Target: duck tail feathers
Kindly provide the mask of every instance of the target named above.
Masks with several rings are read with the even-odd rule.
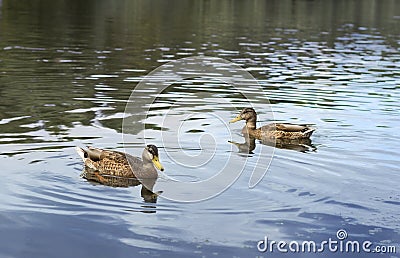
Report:
[[[310,137],[312,134],[312,133],[317,129],[313,127],[309,127],[304,133],[304,134],[306,137]]]
[[[87,158],[87,154],[86,151],[79,147],[76,147],[76,150],[79,155],[82,159],[84,162]]]

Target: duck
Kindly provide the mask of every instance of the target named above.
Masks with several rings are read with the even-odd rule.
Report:
[[[88,146],[87,149],[76,147],[76,151],[82,159],[86,168],[91,169],[100,182],[105,182],[109,181],[103,177],[108,176],[113,176],[122,178],[145,179],[157,179],[158,175],[157,170],[164,171],[164,168],[159,160],[158,148],[154,145],[149,144],[145,147],[142,154],[142,159],[123,152],[101,149]]]
[[[262,140],[279,140],[283,141],[288,140],[296,140],[309,139],[312,133],[317,129],[307,125],[298,125],[286,123],[274,123],[268,124],[258,128],[256,128],[257,115],[256,111],[252,108],[244,108],[237,117],[231,120],[230,123],[234,123],[241,120],[245,120],[246,124],[242,131],[243,135],[248,135],[257,139]]]

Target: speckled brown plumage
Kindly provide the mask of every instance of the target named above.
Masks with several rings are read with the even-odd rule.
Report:
[[[91,161],[94,166],[103,174],[115,176],[126,177],[135,177],[135,176],[131,168],[127,159],[129,155],[130,157],[128,158],[137,160],[138,164],[143,162],[137,158],[124,153],[115,151],[102,150],[100,157],[98,161]],[[90,147],[89,150],[90,152]]]

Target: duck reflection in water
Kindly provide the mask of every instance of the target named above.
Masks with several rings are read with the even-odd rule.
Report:
[[[147,145],[144,149],[142,155],[142,160],[139,158],[126,153],[116,151],[106,150],[89,147],[86,150],[78,147],[76,149],[85,164],[84,172],[80,175],[90,181],[114,187],[125,187],[142,185],[141,191],[141,195],[145,202],[155,203],[160,192],[153,193],[153,188],[158,177],[158,173],[156,169],[163,171],[164,169],[159,160],[157,147],[153,145]]]
[[[239,148],[239,152],[251,154],[256,146],[255,140],[258,139],[260,143],[266,145],[283,149],[287,149],[302,152],[315,151],[316,147],[312,145],[310,137],[315,130],[313,127],[306,125],[297,125],[285,123],[273,123],[257,128],[256,127],[257,114],[253,108],[244,108],[237,117],[231,120],[230,123],[234,123],[241,120],[246,120],[246,125],[242,128],[242,133],[245,139],[245,143],[240,143],[228,141]]]
[[[161,191],[153,192],[153,188],[156,182],[157,178],[149,178],[140,180],[136,178],[127,178],[115,176],[105,175],[100,175],[101,179],[100,180],[98,171],[85,167],[82,172],[81,176],[90,182],[94,184],[100,184],[109,186],[114,187],[135,187],[141,185],[141,196],[144,202],[149,203],[156,203],[158,196],[163,192]]]
[[[265,145],[282,149],[292,150],[300,152],[305,152],[316,151],[317,149],[312,143],[311,139],[291,140],[275,140],[260,139],[258,142]],[[233,141],[227,141],[234,145],[238,148],[240,153],[253,154],[253,151],[256,147],[256,141],[257,139],[245,133],[243,136],[246,142],[240,143]]]

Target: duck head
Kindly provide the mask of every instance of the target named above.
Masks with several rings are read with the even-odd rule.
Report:
[[[147,145],[144,150],[142,156],[143,160],[147,160],[152,162],[157,169],[161,171],[164,171],[164,167],[162,165],[159,160],[158,149],[155,145]]]
[[[257,114],[253,108],[244,108],[239,114],[236,118],[232,119],[229,123],[234,123],[241,120],[245,120],[247,122],[253,122],[255,123],[257,119]]]

